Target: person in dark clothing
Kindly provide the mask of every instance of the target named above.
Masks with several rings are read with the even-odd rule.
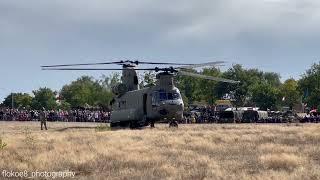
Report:
[[[44,107],[43,109],[42,107],[42,109],[39,114],[39,116],[41,124],[41,130],[43,130],[43,125],[46,131],[47,129],[47,123],[46,125],[47,119],[47,114]]]

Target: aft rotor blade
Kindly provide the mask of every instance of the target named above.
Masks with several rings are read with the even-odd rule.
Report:
[[[128,70],[124,68],[42,68],[42,70],[50,70],[65,71],[101,71],[116,70]],[[155,70],[154,68],[150,68],[136,69],[132,68],[132,69],[137,70],[142,70],[146,71],[151,70]]]
[[[120,65],[126,62],[124,61],[116,61],[114,62],[110,62],[94,63],[88,63],[72,64],[66,64],[52,65],[40,66],[43,68],[59,67],[65,67],[78,66],[82,66],[97,65],[101,65],[116,64],[120,64]]]
[[[216,77],[203,75],[189,72],[181,71],[179,71],[178,74],[186,76],[194,77],[199,78],[211,80],[216,81],[230,83],[237,84],[235,83],[240,83],[240,81],[236,81],[228,79],[227,79]]]
[[[224,61],[217,61],[213,62],[210,62],[197,64],[182,66],[178,68],[181,69],[191,69],[201,67],[210,66],[214,66],[221,65],[226,62]]]

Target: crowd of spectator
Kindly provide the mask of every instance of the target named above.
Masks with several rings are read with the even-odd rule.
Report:
[[[196,123],[211,123],[215,122],[218,118],[218,114],[214,107],[209,106],[207,107],[202,107],[192,108],[188,107],[184,113],[184,120],[180,123],[187,123],[185,124]]]
[[[314,113],[310,113],[308,114],[299,121],[305,123],[307,123],[305,122],[314,123],[320,123],[320,112],[312,112]]]
[[[99,110],[79,109],[75,109],[75,110],[66,111],[62,110],[54,110],[46,111],[48,121],[55,121],[76,122],[109,122],[110,120],[110,113],[109,111]],[[17,121],[38,121],[39,119],[39,112],[41,112],[37,110],[17,109],[1,108],[0,111],[0,120],[12,121],[16,120]]]
[[[54,110],[46,111],[48,121],[53,121],[76,122],[101,122],[106,123],[110,122],[110,116],[111,112],[109,111],[94,109],[75,109],[67,111],[61,110]],[[219,112],[215,111],[215,109],[211,107],[201,107],[203,108],[189,109],[184,113],[184,119],[179,123],[219,123]],[[268,119],[262,122],[268,123],[266,122],[272,123],[297,121],[297,120],[303,123],[306,122],[320,122],[320,113],[300,113],[301,115],[282,113],[272,113],[268,112]],[[36,110],[18,109],[0,108],[0,120],[5,121],[38,121],[40,111]]]

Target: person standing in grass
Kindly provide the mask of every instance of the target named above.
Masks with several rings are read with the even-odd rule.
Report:
[[[47,119],[47,114],[45,108],[43,107],[39,114],[39,116],[41,124],[41,130],[43,130],[43,125],[46,131],[47,129],[47,123],[46,125]]]

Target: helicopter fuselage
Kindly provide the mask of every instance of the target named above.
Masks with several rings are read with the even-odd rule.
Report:
[[[130,91],[116,98],[113,104],[113,110],[111,114],[111,123],[114,125],[124,125],[133,124],[136,126],[144,126],[149,125],[150,122],[168,122],[173,120],[180,121],[183,117],[184,103],[183,103],[179,89],[175,87],[163,89],[158,86],[153,86],[155,87],[145,88],[140,90]]]
[[[124,126],[128,125],[137,126],[144,126],[149,125],[150,122],[160,122],[180,121],[183,117],[184,104],[179,90],[178,88],[174,86],[172,78],[173,78],[173,74],[159,74],[157,85],[139,90],[129,91],[123,94],[118,96],[114,101],[112,107],[113,110],[111,114],[111,126]]]

